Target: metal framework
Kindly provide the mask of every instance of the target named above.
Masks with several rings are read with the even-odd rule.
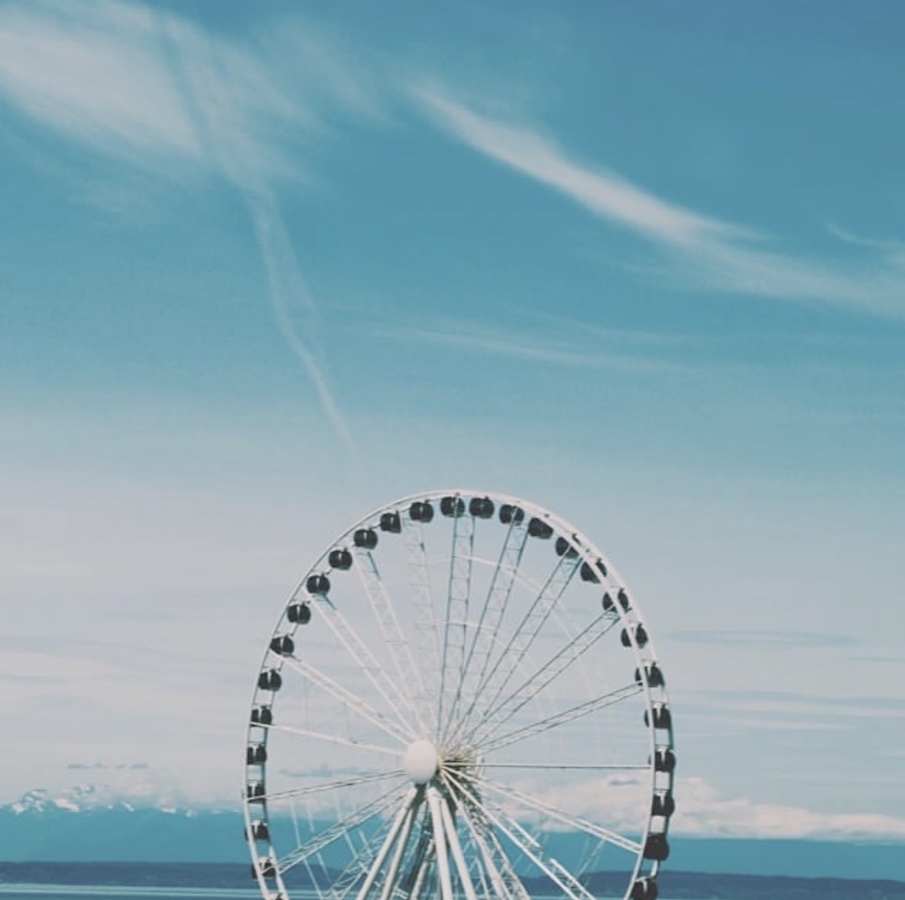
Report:
[[[244,808],[253,871],[265,900],[301,897],[395,900],[557,897],[585,900],[618,889],[627,900],[656,900],[658,867],[668,854],[667,832],[672,814],[675,759],[671,708],[647,625],[624,580],[595,546],[575,528],[550,512],[522,499],[468,490],[444,490],[409,496],[372,512],[330,544],[292,593],[271,636],[257,676],[246,738]]]

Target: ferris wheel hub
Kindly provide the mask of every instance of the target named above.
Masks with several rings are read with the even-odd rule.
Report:
[[[425,785],[437,772],[439,761],[436,749],[432,743],[426,740],[417,740],[410,744],[406,749],[403,755],[403,767],[406,774],[415,785]]]

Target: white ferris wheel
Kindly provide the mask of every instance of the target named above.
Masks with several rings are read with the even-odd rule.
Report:
[[[254,875],[266,900],[295,898],[524,900],[551,897],[585,900],[600,896],[656,900],[658,869],[668,854],[667,831],[673,810],[673,729],[663,673],[637,602],[614,567],[584,535],[552,513],[522,499],[450,489],[407,497],[372,512],[334,541],[310,568],[279,616],[257,676],[246,741],[244,812]]]

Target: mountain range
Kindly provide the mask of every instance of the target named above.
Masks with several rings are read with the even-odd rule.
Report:
[[[152,805],[147,798],[121,797],[97,787],[84,786],[60,792],[33,790],[11,803],[0,805],[0,860],[11,862],[47,862],[238,863],[247,864],[248,856],[243,834],[244,824],[239,802],[232,808],[200,808],[163,799]],[[702,839],[670,835],[671,851],[664,874],[690,872],[747,876],[779,876],[813,878],[888,879],[905,881],[905,844],[782,840]]]

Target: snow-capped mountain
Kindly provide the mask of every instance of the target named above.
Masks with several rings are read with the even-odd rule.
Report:
[[[17,815],[44,813],[55,810],[73,812],[81,812],[103,809],[110,810],[119,809],[127,811],[151,808],[163,812],[190,816],[196,814],[196,807],[183,797],[163,796],[143,792],[137,795],[133,792],[123,793],[107,785],[86,784],[55,791],[43,788],[30,789],[12,803],[0,805],[0,809],[8,809]],[[204,808],[210,812],[210,805],[206,804]]]
[[[191,803],[173,790],[154,795],[148,783],[135,783],[128,788],[119,783],[85,784],[58,790],[31,789],[13,802],[0,805],[0,862],[44,862],[48,861],[248,863],[241,805]],[[667,871],[727,872],[822,877],[902,878],[903,843],[826,842],[801,840],[689,839],[678,836],[673,843]]]
[[[130,811],[135,809],[134,802],[116,798],[108,791],[100,790],[95,785],[78,785],[62,791],[54,792],[44,788],[37,788],[26,792],[17,800],[7,806],[15,815],[45,813],[51,810],[59,810],[71,812],[78,812],[91,809],[103,808],[112,809],[119,807]]]
[[[198,793],[188,794],[184,786],[166,773],[142,764],[112,766],[69,766],[82,780],[78,783],[58,783],[28,790],[12,802],[0,803],[0,809],[8,809],[19,815],[59,811],[78,812],[105,809],[121,809],[129,811],[149,808],[175,814],[193,815],[199,811],[236,810],[238,805],[232,797],[204,796]]]
[[[194,805],[173,791],[155,795],[146,790],[123,790],[122,785],[84,784],[58,790],[39,788],[30,790],[14,801],[0,806],[0,858],[7,860],[176,861],[245,862],[247,855],[243,834],[243,821],[238,801],[233,807]]]

